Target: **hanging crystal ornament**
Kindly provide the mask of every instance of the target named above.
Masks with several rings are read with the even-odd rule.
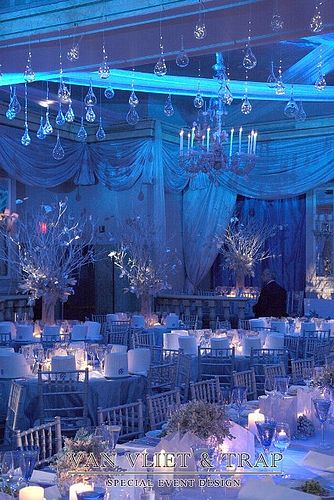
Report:
[[[184,68],[188,66],[189,62],[189,58],[186,53],[184,48],[183,35],[181,35],[181,48],[176,58],[176,65],[181,68]]]
[[[139,104],[139,100],[135,93],[134,88],[132,83],[132,90],[128,101],[130,105],[131,106],[135,107]]]
[[[73,42],[73,43],[71,47],[67,52],[67,59],[71,62],[76,61],[78,60],[80,55],[79,48],[79,44]]]
[[[49,105],[47,104],[46,113],[45,119],[44,130],[45,134],[47,135],[51,135],[53,132],[53,128],[50,122],[49,115]],[[47,81],[46,100],[46,101],[48,104],[49,100],[49,85]]]
[[[199,3],[198,18],[193,32],[195,39],[199,40],[204,39],[207,35],[207,31],[205,21],[205,14],[204,7],[201,0],[199,0]]]
[[[271,62],[271,71],[267,79],[267,83],[269,87],[274,89],[276,87],[277,83],[277,78],[274,71],[274,65],[272,60]]]
[[[252,106],[249,100],[247,95],[244,95],[242,102],[241,108],[241,112],[246,115],[250,114],[252,110]]]
[[[162,38],[161,23],[161,19],[160,21],[160,56],[154,68],[154,74],[157,76],[161,77],[166,75],[167,73],[167,68],[164,56],[163,37]]]
[[[16,87],[14,84],[13,88],[13,92],[10,104],[10,106],[14,113],[17,114],[21,111],[21,106],[18,100],[16,93]]]
[[[59,101],[66,103],[70,100],[71,94],[70,90],[64,82],[63,79],[63,73],[62,58],[61,39],[59,36],[59,85],[57,94],[58,96]]]
[[[271,21],[271,27],[274,32],[276,32],[281,31],[284,27],[284,21],[282,17],[277,10],[273,13],[273,15]]]
[[[41,114],[40,121],[40,125],[36,134],[37,138],[41,140],[45,139],[46,137],[46,135],[43,124],[43,117]]]
[[[323,91],[326,87],[327,83],[325,77],[322,72],[323,71],[319,71],[318,77],[314,85],[317,90],[319,91]]]
[[[110,68],[108,64],[108,58],[105,47],[105,42],[103,42],[102,49],[103,59],[98,71],[99,77],[102,79],[107,79],[110,75]]]
[[[243,65],[246,70],[250,70],[254,68],[257,64],[257,60],[250,46],[251,38],[251,20],[249,20],[248,25],[248,38],[246,43],[245,52],[243,60]]]
[[[107,99],[111,99],[113,98],[115,94],[114,89],[110,86],[109,86],[105,89],[104,94],[104,95]]]
[[[64,115],[62,111],[62,106],[60,101],[59,103],[58,112],[56,118],[56,123],[59,127],[60,126],[64,125],[66,120],[65,119]]]
[[[85,117],[87,122],[92,123],[95,121],[96,117],[96,115],[94,111],[92,106],[88,106],[87,108]]]
[[[77,138],[81,141],[83,142],[86,141],[87,137],[87,133],[84,126],[83,117],[81,117],[81,125],[77,134]]]
[[[307,116],[305,110],[304,110],[302,101],[299,102],[298,111],[295,117],[296,121],[300,121],[301,122],[305,121]]]
[[[57,133],[57,139],[56,144],[53,150],[52,155],[54,159],[59,160],[63,159],[65,155],[65,153],[60,141],[59,130]]]
[[[31,139],[29,135],[28,120],[28,97],[27,86],[27,82],[25,82],[25,116],[24,131],[23,135],[21,139],[21,144],[25,146],[27,146],[31,143]]]
[[[200,91],[200,90],[198,86],[198,90],[193,102],[195,108],[199,109],[203,107],[204,104],[204,100]]]
[[[323,28],[323,21],[321,13],[321,7],[323,2],[321,1],[317,1],[315,8],[315,12],[310,21],[310,28],[312,32],[321,32]]]
[[[35,79],[35,74],[32,68],[32,64],[31,61],[32,57],[30,48],[29,46],[28,56],[24,73],[24,80],[29,83],[33,82]]]
[[[293,91],[293,89],[292,88],[290,98],[284,109],[284,115],[288,118],[290,119],[295,118],[299,110],[298,106],[294,98]]]
[[[135,106],[131,105],[130,104],[130,108],[126,116],[126,120],[128,124],[133,125],[137,124],[139,120],[139,116],[135,108]]]
[[[173,107],[171,94],[170,92],[166,99],[164,106],[164,114],[168,117],[172,117],[170,116],[174,115],[174,109]]]
[[[97,99],[94,93],[92,86],[92,81],[90,81],[90,85],[86,95],[84,99],[84,102],[87,107],[89,106],[93,106],[97,103]]]
[[[75,115],[72,106],[72,101],[70,100],[67,111],[65,115],[65,119],[67,123],[73,123],[75,119]]]
[[[96,133],[96,139],[99,141],[103,141],[105,139],[106,135],[106,134],[103,128],[102,123],[102,118],[100,115],[99,125],[98,129]]]
[[[233,96],[228,85],[226,85],[225,88],[223,96],[223,102],[228,105],[232,105],[231,104],[233,101]]]
[[[283,82],[282,75],[282,59],[280,59],[279,64],[277,82],[276,80],[275,91],[276,95],[285,95],[285,86]]]

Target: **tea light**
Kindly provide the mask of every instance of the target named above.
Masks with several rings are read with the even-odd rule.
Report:
[[[93,485],[81,483],[78,483],[71,485],[69,489],[69,500],[77,500],[77,493],[80,493],[89,491],[93,491],[94,488]]]
[[[265,417],[261,412],[260,414],[260,410],[256,410],[252,413],[248,414],[248,430],[254,434],[256,437],[257,433],[256,422],[263,422],[265,421]]]
[[[169,462],[174,460],[173,455],[168,453],[163,449],[162,448],[161,452],[156,455],[155,460],[155,472],[157,472],[160,480],[173,479],[173,474],[169,473],[174,472],[174,468],[173,464],[169,464]]]
[[[39,486],[29,486],[22,488],[19,492],[19,500],[44,500],[44,488],[43,488]],[[72,500],[76,500],[76,498],[74,499]]]

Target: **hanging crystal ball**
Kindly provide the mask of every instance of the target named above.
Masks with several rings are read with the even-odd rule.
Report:
[[[30,83],[34,81],[35,79],[35,74],[31,66],[27,66],[24,72],[24,80],[28,83]]]
[[[97,103],[97,99],[92,88],[92,86],[90,86],[88,91],[85,97],[84,101],[86,106],[93,106]]]
[[[36,134],[37,138],[41,140],[45,139],[46,137],[46,135],[43,124],[43,118],[41,115],[40,121],[40,125],[38,130]]]
[[[252,106],[249,100],[248,101],[248,97],[245,97],[243,100],[241,107],[241,112],[246,115],[250,114],[252,110]]]
[[[298,106],[295,101],[293,97],[292,96],[284,109],[284,115],[288,118],[295,118],[299,110]]]
[[[31,141],[31,137],[30,139],[28,128],[26,124],[24,133],[21,139],[21,144],[25,146],[26,146],[30,145]]]
[[[133,89],[130,95],[128,101],[130,105],[130,106],[135,107],[139,104],[139,100],[134,91]]]
[[[320,74],[319,74],[318,78],[315,83],[314,85],[317,90],[319,91],[323,91],[326,87],[327,83],[324,75]]]
[[[110,86],[106,88],[104,92],[104,96],[108,99],[112,99],[113,98],[115,94],[114,89]]]
[[[164,105],[164,114],[168,117],[175,115],[174,114],[174,108],[173,108],[171,95],[167,95],[169,96],[167,97]]]
[[[284,83],[281,80],[277,80],[276,86],[275,87],[275,91],[276,95],[285,95],[285,87]]]
[[[139,116],[134,106],[130,106],[130,110],[128,112],[126,116],[126,120],[128,124],[133,125],[137,124],[139,120]]]
[[[6,112],[6,118],[10,120],[11,120],[15,119],[16,115],[14,111],[10,108],[8,108]]]
[[[58,113],[56,117],[56,124],[59,126],[61,126],[65,124],[65,117],[62,111],[61,107],[59,107],[59,109]]]
[[[65,115],[65,118],[66,122],[71,123],[74,121],[75,117],[73,109],[70,103],[67,111]]]
[[[245,69],[250,70],[254,68],[257,64],[257,60],[255,56],[250,47],[247,47],[246,50],[243,60],[243,65]]]
[[[99,68],[98,72],[99,76],[101,79],[105,79],[109,78],[110,74],[110,69],[106,61],[103,61],[100,67]]]
[[[164,57],[160,57],[154,68],[154,74],[159,77],[164,76],[167,74],[167,68]]]
[[[274,14],[271,21],[271,27],[274,32],[276,32],[282,30],[284,26],[284,21],[282,17],[278,14]]]
[[[77,137],[79,140],[84,142],[87,138],[87,133],[84,127],[83,122],[83,118],[81,118],[81,125],[78,132]]]
[[[58,133],[56,144],[53,150],[52,154],[54,159],[59,160],[60,160],[64,157],[65,153],[63,148],[61,144],[59,135]]]
[[[77,44],[75,45],[74,45],[68,50],[67,55],[67,59],[72,62],[78,60],[79,58],[79,45]]]
[[[311,19],[310,23],[310,27],[311,31],[316,32],[321,32],[323,28],[323,21],[321,15],[318,13],[316,13]]]
[[[87,111],[85,117],[87,122],[92,123],[95,121],[96,117],[96,115],[94,111],[92,106],[88,106]]]
[[[63,102],[67,103],[70,99],[71,94],[67,86],[62,82],[61,82],[58,89],[58,98]]]
[[[98,129],[96,133],[96,139],[99,141],[103,141],[105,139],[106,135],[106,134],[102,126],[101,121]]]
[[[199,22],[195,25],[194,32],[194,37],[198,40],[204,39],[205,38],[207,34],[207,30],[204,22]]]
[[[202,108],[204,104],[204,100],[200,92],[198,92],[194,99],[193,104],[194,102],[194,107],[198,109]]]
[[[231,104],[233,101],[233,96],[228,86],[226,86],[225,89],[225,91],[223,95],[223,102],[228,105],[232,105]]]
[[[184,49],[182,49],[179,53],[176,58],[176,65],[181,68],[184,68],[188,66],[189,62],[189,58],[186,53]]]
[[[300,102],[299,107],[298,113],[297,113],[295,117],[296,121],[298,121],[302,122],[306,120],[306,114],[304,109],[303,106],[302,102]]]

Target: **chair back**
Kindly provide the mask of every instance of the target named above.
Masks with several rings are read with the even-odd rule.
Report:
[[[246,330],[250,330],[250,320],[244,319],[239,319],[238,322],[238,329]]]
[[[38,370],[38,381],[39,407],[41,410],[40,419],[43,424],[53,419],[58,415],[61,419],[63,431],[73,432],[82,427],[87,426],[89,422],[88,415],[88,367],[84,370],[77,370],[64,372],[56,371],[45,372]]]
[[[270,365],[283,363],[283,364],[287,373],[288,365],[288,352],[285,348],[283,349],[251,349],[250,366],[254,369],[256,381],[257,389],[259,394],[263,394],[264,390],[264,383],[265,379],[264,368],[265,365]]]
[[[313,358],[309,358],[307,359],[303,359],[291,360],[291,364],[292,382],[295,383],[299,383],[303,381],[312,377],[314,369],[315,364]]]
[[[171,349],[167,349],[160,347],[155,347],[151,348],[151,365],[160,365],[165,363],[169,364],[170,363],[177,363],[179,357],[180,351],[181,350]]]
[[[98,408],[97,419],[99,425],[104,423],[108,425],[121,425],[120,437],[120,441],[125,442],[137,438],[144,437],[144,427],[143,404],[141,400],[131,403],[112,407],[103,409]]]
[[[233,373],[233,387],[241,386],[247,388],[247,399],[252,400],[257,400],[257,390],[255,374],[254,368],[245,371],[237,372]]]
[[[182,402],[186,402],[188,400],[189,390],[189,386],[191,378],[192,358],[191,356],[186,354],[180,353],[178,357],[177,365],[176,380],[175,386],[179,389]]]
[[[5,427],[4,438],[4,442],[9,444],[13,444],[14,438],[14,434],[17,429],[17,423],[18,417],[23,410],[26,388],[18,381],[12,380],[11,385],[9,399],[8,403],[6,420]]]
[[[222,330],[220,329],[229,330],[231,329],[231,325],[230,321],[224,319],[219,316],[217,316],[216,321],[216,330]]]
[[[284,363],[277,363],[279,364],[268,365],[264,365],[264,375],[265,379],[273,379],[276,377],[281,377],[286,376],[286,372],[285,368]]]
[[[15,430],[16,446],[18,448],[33,447],[38,447],[39,451],[38,461],[37,461],[36,466],[46,465],[50,463],[57,453],[62,449],[61,419],[57,415],[54,420],[48,423],[34,427],[24,431]]]
[[[220,385],[219,381],[219,377],[213,377],[215,378],[197,382],[190,382],[190,389],[191,399],[194,400],[203,401],[207,403],[220,403],[221,399]]]
[[[284,346],[287,350],[291,359],[294,359],[299,358],[300,354],[300,346],[301,348],[300,340],[300,336],[298,335],[285,335],[284,338]]]
[[[130,321],[126,320],[127,321],[114,321],[107,324],[107,335],[108,339],[107,344],[116,344],[129,345],[130,325]]]
[[[220,384],[225,386],[230,387],[232,383],[232,374],[234,370],[235,362],[235,352],[234,348],[220,349],[203,348],[199,347],[198,350],[198,366],[199,378],[200,380],[211,379],[218,375]]]
[[[149,370],[147,379],[148,391],[150,393],[157,391],[161,392],[164,391],[168,391],[174,388],[176,384],[177,368],[177,364],[174,360],[174,362],[159,364],[161,365],[151,365]]]
[[[52,346],[56,343],[61,341],[60,332],[60,326],[58,325],[45,325],[41,333],[41,343],[46,346]]]
[[[140,330],[134,330],[132,340],[133,338],[133,348],[149,348],[158,347],[155,342],[155,338],[154,331],[145,331],[138,329]]]
[[[181,404],[180,395],[179,389],[175,389],[167,392],[151,396],[147,396],[147,405],[149,421],[150,428],[153,430],[160,428],[164,423],[166,423],[170,415],[170,411]]]
[[[325,360],[325,356],[330,353],[330,331],[315,331],[313,332],[307,332],[303,335],[302,340],[303,354],[303,358],[307,358],[309,357],[314,358],[314,360],[317,365],[324,364]]]
[[[196,330],[198,326],[198,315],[183,315],[182,314],[181,319],[183,325],[182,329],[183,328],[186,330]]]

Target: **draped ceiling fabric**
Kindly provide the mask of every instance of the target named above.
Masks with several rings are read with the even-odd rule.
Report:
[[[191,288],[195,287],[209,270],[217,254],[214,237],[218,227],[222,230],[227,224],[238,194],[251,198],[264,199],[279,199],[295,197],[333,179],[334,141],[331,136],[322,136],[264,141],[259,143],[257,165],[247,178],[223,172],[216,185],[212,184],[206,175],[201,174],[190,179],[178,165],[178,148],[176,144],[164,139],[160,122],[156,121],[153,136],[105,141],[101,143],[81,143],[61,139],[66,154],[62,161],[53,160],[51,136],[44,141],[33,140],[29,147],[20,146],[21,130],[1,126],[0,131],[0,165],[9,176],[27,185],[51,188],[70,180],[79,185],[92,185],[99,181],[112,191],[129,191],[138,183],[152,185],[150,201],[155,225],[158,230],[157,246],[165,243],[166,236],[165,190],[183,193],[183,249],[188,283]]]

